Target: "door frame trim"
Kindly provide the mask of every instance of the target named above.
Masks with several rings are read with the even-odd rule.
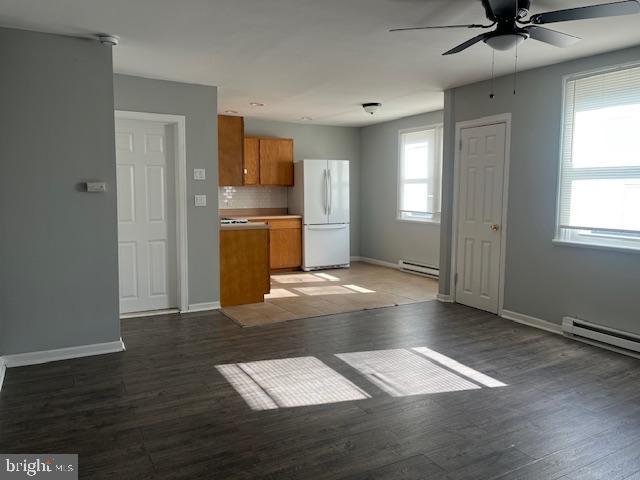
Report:
[[[175,163],[176,211],[176,237],[177,269],[177,289],[178,307],[181,312],[188,311],[188,244],[187,221],[187,177],[186,154],[186,117],[182,115],[165,114],[131,111],[115,110],[115,119],[124,119],[157,122],[174,127],[175,141],[174,159]]]
[[[501,245],[499,259],[499,269],[498,316],[502,315],[504,308],[504,288],[506,256],[508,193],[510,164],[511,130],[511,113],[504,113],[466,121],[456,122],[455,127],[454,160],[454,185],[452,215],[451,266],[450,287],[451,301],[456,302],[456,288],[457,252],[458,215],[460,188],[460,175],[461,133],[462,129],[501,124],[505,124],[505,156],[503,176],[502,212],[501,227]]]

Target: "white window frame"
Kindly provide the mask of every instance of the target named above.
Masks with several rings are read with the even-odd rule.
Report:
[[[429,125],[404,129],[399,129],[397,137],[398,146],[397,167],[397,198],[396,219],[401,222],[439,225],[441,217],[442,177],[443,155],[443,123],[439,123]],[[412,218],[402,215],[409,212],[401,209],[402,202],[403,184],[413,182],[409,181],[405,182],[403,178],[403,146],[402,137],[404,134],[424,131],[426,130],[434,130],[436,142],[435,148],[436,154],[439,158],[434,167],[434,173],[437,177],[438,188],[434,194],[434,204],[440,205],[440,211],[433,213],[431,217],[417,218]],[[413,183],[420,183],[419,180]]]
[[[640,253],[640,239],[629,238],[624,235],[629,232],[619,231],[609,231],[605,229],[593,230],[588,229],[584,230],[560,228],[561,222],[560,216],[561,212],[561,198],[563,167],[563,158],[565,143],[566,125],[565,121],[567,86],[570,81],[626,69],[640,67],[640,63],[635,62],[606,67],[563,76],[561,123],[561,132],[558,171],[556,217],[555,226],[555,233],[552,242],[559,245],[628,252],[633,253]]]

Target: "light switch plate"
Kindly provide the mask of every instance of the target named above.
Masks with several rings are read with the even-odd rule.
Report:
[[[205,195],[195,195],[195,206],[198,207],[205,207],[207,204],[207,196]]]
[[[194,180],[205,180],[206,178],[206,170],[202,168],[195,168],[193,172],[194,176]]]
[[[106,192],[107,187],[105,182],[86,182],[86,191],[90,193],[102,193]]]

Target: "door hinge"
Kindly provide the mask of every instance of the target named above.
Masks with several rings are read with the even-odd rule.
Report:
[[[458,273],[455,273],[454,276],[454,285],[457,285],[458,281]]]
[[[459,150],[462,151],[463,146],[463,142],[461,138],[459,141]]]

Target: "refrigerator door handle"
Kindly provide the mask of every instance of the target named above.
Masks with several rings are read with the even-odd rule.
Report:
[[[328,214],[331,215],[332,207],[332,185],[331,170],[330,168],[327,170],[328,174],[328,178],[329,192],[328,196],[329,196],[328,210]]]
[[[328,213],[328,197],[327,176],[327,171],[328,170],[324,169],[323,174],[323,183],[324,188],[323,192],[324,196],[323,200],[324,212],[326,216]]]

